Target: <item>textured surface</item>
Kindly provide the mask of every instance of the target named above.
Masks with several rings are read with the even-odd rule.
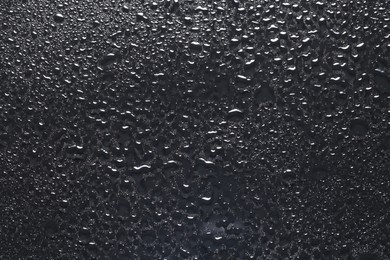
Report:
[[[390,2],[377,0],[301,1],[176,1],[64,1],[0,0],[0,259],[361,259],[390,259],[390,174],[390,104]]]

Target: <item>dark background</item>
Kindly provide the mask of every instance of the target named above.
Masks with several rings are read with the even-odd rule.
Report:
[[[390,94],[390,1],[237,1],[97,1],[1,0],[0,8],[0,259],[390,259],[389,218]]]

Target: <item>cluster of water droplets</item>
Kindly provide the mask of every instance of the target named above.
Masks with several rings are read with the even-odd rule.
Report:
[[[381,255],[389,258],[388,223],[390,137],[386,134],[389,128],[390,52],[389,4],[385,1],[352,0],[326,1],[239,1],[235,0],[213,1],[83,1],[71,0],[63,2],[22,0],[0,2],[0,69],[0,156],[1,186],[0,255],[6,259],[331,259],[375,259]]]

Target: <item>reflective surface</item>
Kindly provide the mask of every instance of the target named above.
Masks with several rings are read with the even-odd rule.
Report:
[[[1,0],[0,8],[0,259],[386,259],[390,258],[389,232],[390,84],[390,1],[236,1],[64,1],[60,4],[53,1]]]

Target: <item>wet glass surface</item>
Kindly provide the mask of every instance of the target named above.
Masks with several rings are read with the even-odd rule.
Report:
[[[75,0],[63,1],[1,0],[0,8],[0,259],[310,259],[390,259],[389,173],[390,147],[390,2],[375,0],[311,1],[307,0],[213,1],[189,0],[130,1],[116,0],[109,1]]]

